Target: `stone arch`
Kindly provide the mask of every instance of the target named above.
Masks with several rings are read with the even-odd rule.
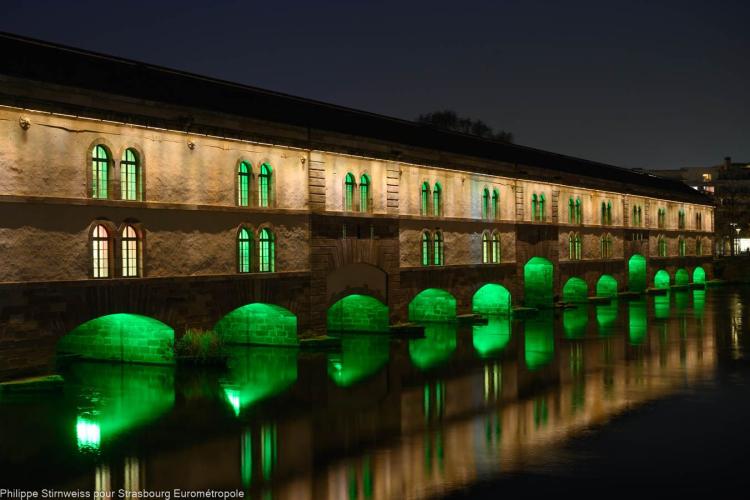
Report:
[[[227,343],[267,345],[297,345],[297,317],[289,310],[277,305],[255,302],[237,308],[225,315],[215,324],[214,329]]]
[[[429,288],[422,291],[415,296],[409,304],[408,309],[408,317],[410,321],[450,321],[455,319],[456,315],[456,300],[454,296],[445,290],[436,288]]]
[[[688,285],[690,281],[690,277],[686,269],[680,267],[675,273],[675,285],[681,286]]]
[[[501,285],[492,283],[488,283],[480,287],[474,294],[472,298],[472,312],[480,314],[496,315],[501,314],[505,315],[511,313],[511,294],[508,289]]]
[[[646,270],[646,258],[640,254],[633,254],[628,261],[628,290],[635,292],[641,292],[645,291],[647,287]]]
[[[328,308],[327,315],[327,331],[334,331],[388,332],[389,320],[388,307],[379,300],[371,296],[362,294],[350,294],[340,299]]]
[[[705,271],[702,266],[697,266],[693,271],[693,283],[700,284],[705,284],[706,280],[706,275]]]
[[[618,290],[618,285],[617,281],[614,277],[610,275],[604,274],[598,279],[596,286],[596,292],[597,296],[604,297],[616,297]]]
[[[563,300],[566,302],[582,303],[588,301],[588,285],[584,280],[578,277],[572,277],[568,279],[563,287]]]
[[[554,294],[553,289],[553,282],[554,268],[552,262],[545,258],[541,257],[533,257],[524,265],[524,301],[527,306],[537,307],[538,306],[551,306]]]
[[[671,282],[671,278],[668,272],[664,269],[660,269],[655,273],[654,278],[654,288],[669,288]]]
[[[85,359],[144,363],[167,364],[173,363],[174,359],[172,347],[174,340],[174,329],[159,320],[147,316],[125,313],[107,314],[84,322],[62,337],[57,344],[57,352],[63,354],[73,354]]]

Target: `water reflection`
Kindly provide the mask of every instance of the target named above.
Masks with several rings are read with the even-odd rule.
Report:
[[[566,339],[567,338],[581,338],[585,336],[586,332],[586,328],[588,321],[588,307],[581,306],[581,307],[568,308],[563,311],[563,326]]]
[[[473,345],[479,356],[483,358],[491,357],[502,352],[510,341],[511,333],[511,322],[509,316],[505,315],[492,315],[488,317],[488,323],[485,325],[474,325],[472,331],[472,339]]]
[[[615,325],[618,314],[618,302],[614,300],[608,304],[604,304],[596,305],[596,316],[599,336],[608,337],[614,334],[615,330]]]
[[[529,370],[536,370],[551,362],[554,356],[554,345],[555,347],[553,324],[554,319],[552,311],[546,310],[542,310],[535,316],[526,320],[524,333],[525,345],[525,362]]]
[[[341,347],[341,353],[333,353],[328,355],[328,374],[337,385],[344,387],[349,387],[375,374],[388,363],[389,355],[389,337],[384,335],[351,334],[342,336]]]
[[[645,299],[641,299],[637,300],[633,300],[628,303],[628,322],[629,326],[628,333],[629,343],[635,345],[643,344],[645,341],[647,333],[647,305]]]
[[[457,333],[457,325],[454,323],[426,323],[424,330],[425,338],[419,339],[409,340],[409,354],[411,359],[415,366],[422,370],[428,370],[438,366],[448,361],[456,349],[457,343],[456,337]]]

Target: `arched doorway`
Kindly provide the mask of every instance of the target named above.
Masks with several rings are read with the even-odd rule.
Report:
[[[698,266],[694,269],[693,274],[693,283],[700,284],[705,284],[706,279],[706,275],[705,270],[700,266]]]
[[[671,281],[669,274],[666,270],[662,269],[657,271],[654,278],[654,287],[660,289],[669,288]]]
[[[613,276],[605,274],[601,276],[597,282],[596,288],[596,292],[597,296],[602,297],[617,297],[618,288],[618,284],[616,280]]]
[[[676,271],[675,276],[675,284],[680,286],[684,286],[689,284],[689,275],[686,269],[681,268]]]

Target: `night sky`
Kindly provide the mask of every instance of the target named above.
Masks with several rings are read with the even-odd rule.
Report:
[[[2,0],[1,30],[411,120],[423,112],[449,108],[515,134],[517,143],[628,167],[669,168],[719,164],[725,156],[750,163],[750,1],[557,1],[419,2],[311,1],[115,2]]]

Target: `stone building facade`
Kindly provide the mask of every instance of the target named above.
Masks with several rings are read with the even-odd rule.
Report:
[[[629,262],[634,255],[643,256],[648,286],[662,268],[674,278],[678,270],[711,272],[713,208],[707,199],[682,184],[584,160],[432,129],[411,123],[2,34],[0,44],[6,56],[0,66],[0,294],[0,378],[37,371],[50,365],[59,339],[83,323],[115,313],[144,315],[169,325],[179,337],[187,328],[213,328],[221,319],[247,305],[266,304],[296,316],[296,333],[265,339],[269,343],[295,342],[297,335],[325,332],[332,305],[351,296],[370,296],[386,306],[389,323],[409,320],[409,304],[424,290],[438,289],[452,296],[457,314],[471,312],[474,295],[486,284],[498,284],[509,291],[513,306],[526,303],[535,271],[527,265],[534,259],[549,265],[547,298],[560,300],[569,278],[583,278],[592,296],[602,275],[613,276],[622,291],[630,289]]]

